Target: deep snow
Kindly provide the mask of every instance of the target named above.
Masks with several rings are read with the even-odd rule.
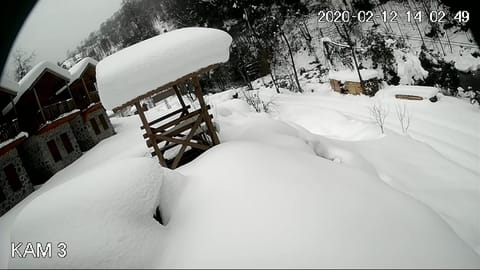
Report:
[[[111,118],[118,134],[103,141],[53,178],[0,219],[0,238],[14,240],[67,241],[70,254],[65,260],[8,260],[9,248],[4,242],[0,248],[0,266],[21,267],[130,267],[453,267],[480,267],[480,237],[479,225],[480,197],[478,164],[479,110],[464,101],[439,95],[439,101],[400,101],[385,93],[374,97],[341,95],[331,91],[327,83],[323,85],[301,79],[304,89],[314,93],[275,95],[273,89],[264,88],[259,81],[254,83],[263,99],[273,99],[272,114],[256,113],[242,100],[230,98],[235,90],[207,96],[223,143],[207,152],[193,162],[174,171],[162,168],[150,157],[141,134],[139,117]],[[382,134],[369,115],[369,107],[378,102],[390,109],[386,134]],[[407,134],[403,134],[395,117],[395,104],[406,104],[412,116],[412,122]],[[164,227],[152,218],[156,204],[161,204],[162,217],[168,224]],[[167,111],[163,102],[146,113],[151,118]],[[177,105],[172,96],[168,103],[173,106]]]

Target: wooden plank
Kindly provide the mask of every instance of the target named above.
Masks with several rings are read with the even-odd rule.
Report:
[[[185,144],[188,146],[202,150],[206,150],[210,147],[209,146],[192,142],[174,138],[169,137],[161,135],[162,134],[158,134],[155,136],[157,140],[166,141],[168,141],[177,144]]]
[[[188,135],[185,140],[190,142],[192,138],[196,132],[202,122],[202,116],[199,116],[192,127],[189,134]],[[175,169],[178,165],[186,149],[187,145],[183,144],[182,144],[181,148],[177,154],[171,166],[172,169]]]
[[[156,153],[159,160],[159,162],[162,166],[167,167],[167,165],[162,153],[161,152],[156,142],[156,138],[149,126],[145,115],[142,107],[139,101],[138,100],[135,104],[138,114],[147,133],[152,143],[154,150]]]
[[[188,112],[188,108],[191,106],[186,106],[182,96],[177,85],[173,85],[172,88],[173,88],[182,107],[186,112],[187,114]]]
[[[148,123],[150,127],[151,126],[155,124],[167,119],[179,113],[183,112],[184,109],[182,108],[177,110],[176,110],[155,120]],[[144,129],[143,125],[141,128],[142,129]],[[189,107],[190,107],[190,105],[186,106]]]
[[[198,75],[194,75],[192,78],[193,83],[196,95],[200,104],[204,120],[207,126],[207,128],[209,132],[212,139],[213,145],[216,145],[220,143],[218,137],[216,133],[210,117],[208,113],[208,108],[204,100],[203,95],[198,77]]]
[[[423,100],[423,97],[413,95],[397,94],[394,96],[398,99],[416,100]]]
[[[188,114],[180,117],[160,126],[161,127],[152,128],[153,133],[156,133],[165,132],[166,129],[172,126],[174,126],[180,123],[181,122],[186,120],[197,115],[201,114],[201,109],[199,109]],[[144,133],[144,138],[146,138],[145,135]]]
[[[214,64],[203,68],[202,68],[195,72],[190,73],[176,80],[159,87],[135,98],[121,105],[114,108],[113,107],[113,112],[117,112],[126,107],[130,106],[135,105],[135,103],[140,101],[157,93],[164,91],[169,88],[173,87],[173,85],[177,85],[185,81],[186,81],[194,76],[197,76],[207,72],[218,67],[220,65],[218,64]]]

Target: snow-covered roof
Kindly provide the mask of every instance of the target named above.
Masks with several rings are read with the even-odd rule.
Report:
[[[356,70],[342,70],[340,71],[330,71],[329,74],[329,79],[332,79],[340,81],[344,81],[359,82],[359,78],[358,73]],[[361,72],[362,80],[367,80],[371,79],[376,78],[379,76],[377,71],[372,69],[363,69],[359,71]]]
[[[87,57],[85,58],[84,58],[76,64],[71,68],[70,67],[69,72],[71,77],[71,81],[77,80],[82,74],[88,65],[91,64],[94,66],[96,66],[98,62],[92,58],[91,57]]]
[[[2,77],[0,81],[0,87],[4,89],[9,90],[9,93],[13,95],[16,95],[19,90],[19,84],[7,78],[3,77]]]
[[[46,61],[42,61],[36,65],[20,80],[18,84],[19,86],[17,95],[14,99],[15,105],[18,101],[27,90],[31,88],[31,87],[35,82],[38,78],[46,70],[67,81],[70,81],[70,73],[66,70],[50,62]],[[3,111],[4,114],[12,109],[12,105],[10,103]]]
[[[147,92],[158,88],[194,72],[211,65],[228,61],[229,57],[229,49],[232,39],[228,33],[217,29],[194,27],[175,30],[159,35],[126,48],[114,54],[107,57],[98,63],[96,70],[97,83],[102,103],[109,109],[125,103]]]
[[[46,61],[42,61],[32,68],[19,82],[20,88],[19,93],[19,97],[28,89],[32,86],[32,85],[43,72],[47,70],[68,81],[71,79],[70,73],[66,70],[50,62]]]

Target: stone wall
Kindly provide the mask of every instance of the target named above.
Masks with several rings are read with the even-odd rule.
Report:
[[[16,148],[14,148],[0,157],[0,164],[2,164],[2,168],[0,168],[0,187],[1,191],[5,197],[5,201],[0,201],[0,216],[2,215],[27,196],[33,191],[33,186],[31,182],[29,177]],[[22,186],[18,191],[14,191],[8,182],[6,174],[4,168],[11,164],[15,169]]]
[[[34,135],[28,138],[19,148],[20,155],[24,161],[25,166],[30,175],[31,179],[34,184],[42,184],[58,171],[70,164],[81,156],[82,152],[68,121],[62,124],[40,134]],[[53,139],[61,155],[61,160],[55,161],[46,143]],[[73,149],[69,154],[60,137],[62,134],[66,134],[68,137]]]
[[[97,144],[99,140],[98,139],[95,135],[93,129],[90,124],[88,124],[84,123],[82,116],[80,114],[76,117],[71,121],[70,120],[70,125],[78,143],[81,150],[82,151],[84,152],[90,149]]]
[[[100,141],[111,136],[115,134],[115,131],[106,112],[103,107],[99,108],[99,109],[89,113],[86,117],[85,120],[85,125],[88,125],[92,133],[92,135],[96,137],[98,141]],[[98,125],[100,132],[97,136],[94,131],[90,120],[91,119],[94,118]],[[104,129],[101,123],[100,119],[100,115],[103,115],[108,127],[107,129]]]

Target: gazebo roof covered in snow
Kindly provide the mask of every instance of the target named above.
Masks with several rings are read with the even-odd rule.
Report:
[[[229,61],[229,48],[233,38],[227,33],[217,29],[194,27],[176,30],[156,36],[131,46],[107,57],[98,63],[96,70],[97,82],[100,96],[103,103],[109,109],[120,106],[132,105],[134,101],[173,86],[177,82],[182,81],[190,77],[195,73],[202,73],[208,71],[217,64]]]

